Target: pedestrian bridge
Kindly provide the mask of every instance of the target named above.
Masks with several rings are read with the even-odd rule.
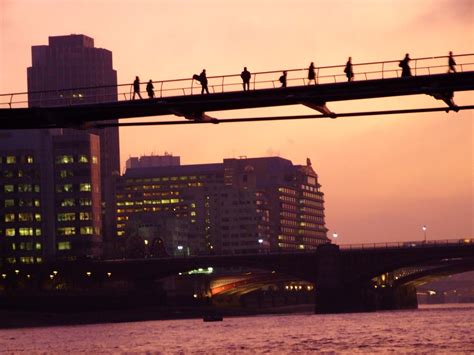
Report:
[[[473,109],[474,105],[457,107],[453,100],[454,92],[474,90],[474,54],[461,54],[456,56],[457,73],[448,73],[448,56],[414,58],[411,62],[413,76],[402,78],[398,60],[353,64],[354,81],[348,82],[343,72],[345,65],[315,67],[316,85],[307,81],[307,68],[288,69],[287,87],[281,88],[278,80],[283,70],[252,73],[249,91],[244,91],[240,74],[208,76],[210,94],[201,95],[201,85],[190,76],[185,79],[154,81],[155,98],[132,100],[133,84],[107,85],[77,88],[66,88],[37,92],[20,92],[0,95],[0,129],[53,128],[57,127],[98,128],[115,126],[197,123],[214,123],[331,117],[338,117],[452,110]],[[329,102],[411,95],[427,94],[446,103],[447,107],[418,108],[407,110],[341,113],[330,111]],[[240,118],[220,120],[209,116],[209,112],[240,109],[284,106],[286,105],[302,105],[319,111],[319,115]],[[153,116],[174,115],[191,120],[149,120],[142,122],[110,122],[110,120]]]

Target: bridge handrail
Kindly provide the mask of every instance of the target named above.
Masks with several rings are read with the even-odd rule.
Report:
[[[381,249],[404,248],[408,247],[419,248],[444,245],[474,245],[474,239],[470,238],[460,238],[456,239],[434,240],[426,241],[422,240],[410,241],[399,242],[377,243],[371,243],[349,244],[343,244],[339,245],[341,250],[352,250],[375,249]]]
[[[39,102],[40,103],[61,101],[64,106],[64,99],[68,99],[70,104],[81,104],[84,97],[74,97],[74,91],[97,90],[104,89],[117,88],[117,92],[109,94],[87,96],[87,98],[95,97],[93,98],[109,97],[113,100],[106,102],[124,101],[119,99],[123,96],[125,100],[131,99],[133,92],[133,84],[129,83],[124,84],[87,86],[75,88],[70,88],[36,91],[0,94],[0,98],[9,97],[8,101],[0,101],[0,105],[9,105],[10,109],[14,105],[27,104],[29,100],[14,101],[14,98],[23,95],[40,95]],[[186,91],[190,91],[190,95],[194,95],[193,90],[200,89],[200,85],[194,85],[194,79],[190,78],[182,78],[180,79],[172,79],[153,81],[151,82],[155,85],[160,87],[155,90],[157,97],[163,97],[163,93],[175,91],[180,91],[186,97]],[[386,73],[396,73],[397,78],[402,69],[396,68],[385,69],[385,64],[399,63],[400,60],[382,61],[358,63],[353,63],[354,68],[365,66],[382,65],[381,70],[364,71],[354,72],[356,77],[361,77],[365,76],[365,80],[368,80],[368,75],[378,74],[382,74],[381,79],[384,79]],[[224,88],[231,86],[242,85],[240,78],[240,74],[226,74],[228,75],[209,76],[208,79],[210,89],[216,92],[215,88],[221,88],[220,92],[225,92]],[[280,74],[284,71],[289,73],[300,72],[307,73],[308,68],[299,68],[295,69],[265,71],[252,73],[252,77],[253,90],[258,90],[257,84],[260,86],[270,84],[275,88],[275,84],[280,85],[277,78],[270,80],[257,81],[256,78],[264,75],[275,74]],[[431,75],[431,69],[444,68],[448,67],[447,60],[445,65],[433,65],[418,67],[418,61],[445,59],[450,58],[447,56],[435,56],[431,57],[423,57],[410,59],[415,63],[413,67],[414,77],[419,71],[428,69],[428,75]],[[321,72],[329,69],[344,68],[345,64],[341,65],[336,65],[315,67],[316,79],[316,83],[323,79],[332,78],[336,83],[338,78],[345,77],[342,71],[335,74],[321,75]],[[73,92],[73,97],[59,97],[55,98],[41,99],[41,94],[56,93],[60,94]],[[307,74],[302,77],[294,78],[288,78],[287,82],[303,81],[304,86],[307,82]],[[182,82],[191,82],[189,86],[179,87],[165,87],[171,83],[179,83]],[[474,62],[456,63],[462,73],[464,67],[474,65]],[[452,55],[457,58],[474,56],[474,53]],[[238,80],[230,83],[225,83],[225,78],[233,78]],[[125,92],[121,92],[118,88],[125,88],[130,89]],[[220,78],[221,83],[210,83]]]

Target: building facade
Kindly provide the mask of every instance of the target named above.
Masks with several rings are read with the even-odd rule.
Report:
[[[158,225],[165,215],[180,221],[180,238],[162,235],[157,229],[155,238],[161,239],[170,255],[179,255],[185,250],[191,254],[243,254],[296,249],[315,249],[319,244],[329,242],[327,237],[324,216],[324,196],[320,189],[318,178],[309,160],[305,166],[294,165],[288,160],[277,157],[266,158],[224,159],[224,163],[176,166],[165,166],[127,169],[124,175],[120,177],[117,186],[117,238],[124,241],[137,234],[141,225]],[[169,244],[169,240],[179,240],[179,244]],[[183,229],[187,235],[187,240],[183,241]],[[148,235],[145,239],[154,237]]]
[[[83,132],[70,132],[66,134],[59,134],[55,131],[43,130],[24,130],[20,131],[0,131],[0,263],[40,263],[48,259],[59,258],[73,259],[100,256],[101,232],[100,160],[99,136]]]
[[[112,102],[117,100],[117,72],[113,69],[112,52],[106,49],[94,47],[94,39],[84,35],[55,36],[49,37],[49,45],[38,45],[32,47],[32,66],[27,69],[28,85],[28,107],[86,104],[105,102]],[[118,127],[88,130],[100,138],[101,192],[103,213],[104,215],[102,231],[106,240],[115,236],[116,217],[114,212],[115,200],[115,178],[120,172],[119,134]],[[117,121],[105,121],[111,123]]]

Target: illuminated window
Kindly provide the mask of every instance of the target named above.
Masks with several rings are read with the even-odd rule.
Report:
[[[61,251],[64,250],[70,250],[71,248],[71,242],[61,242],[57,243],[57,249]]]
[[[85,155],[79,155],[78,159],[79,163],[88,163],[89,161],[88,157]]]
[[[40,192],[40,186],[35,184],[34,187],[34,192],[38,192],[36,193]]]
[[[6,199],[8,200],[4,200],[4,207],[14,207],[15,205],[15,200],[11,199]]]
[[[87,227],[81,227],[80,230],[80,234],[83,235],[92,235],[93,233],[93,227],[89,226],[85,226]]]
[[[42,231],[41,228],[35,228],[35,234],[36,236],[40,236],[42,235]]]
[[[80,206],[91,206],[92,204],[92,200],[90,199],[82,198],[79,200]]]
[[[33,236],[33,228],[19,228],[19,235],[22,236]]]
[[[4,185],[4,192],[7,193],[14,192],[14,185]]]
[[[16,232],[15,234],[15,229],[13,228],[9,228],[5,229],[5,234],[7,237],[11,237],[15,236]]]
[[[92,163],[94,164],[98,164],[98,160],[97,156],[92,156]]]
[[[31,164],[35,161],[34,160],[33,156],[29,155],[26,155],[25,158],[25,162],[29,164]]]
[[[92,220],[92,213],[88,212],[80,212],[79,215],[79,220],[83,221],[86,220]]]
[[[34,262],[34,257],[30,256],[26,256],[28,257],[20,257],[19,260],[20,258],[20,263],[27,264],[33,264]]]
[[[34,202],[34,206],[36,207],[40,207],[40,201],[37,199],[35,199]]]
[[[15,214],[11,213],[8,213],[4,215],[4,221],[7,222],[14,222],[15,220]]]
[[[67,170],[60,170],[59,175],[62,178],[73,177],[74,175],[73,171]]]
[[[70,207],[75,206],[75,200],[73,199],[63,199],[60,204],[63,207]]]
[[[6,163],[9,164],[15,164],[16,162],[16,157],[14,156],[7,156],[6,159]]]
[[[37,222],[41,222],[41,214],[39,213],[35,213],[34,218],[35,216],[35,221]]]
[[[56,164],[67,164],[74,163],[74,159],[72,155],[61,155],[56,157]]]
[[[121,236],[125,235],[125,231],[117,231],[117,236]]]
[[[89,183],[81,183],[80,186],[80,191],[83,192],[89,192],[93,189],[91,189],[91,184]]]
[[[73,185],[71,184],[64,184],[62,185],[57,185],[56,188],[56,192],[73,192]]]
[[[42,244],[40,243],[35,243],[34,245],[34,249],[37,250],[42,250]]]
[[[18,187],[18,192],[32,192],[32,185],[30,184],[19,184]]]
[[[57,215],[57,219],[59,222],[64,221],[75,221],[76,219],[76,214],[74,213],[60,213]]]
[[[19,213],[18,215],[18,219],[20,222],[24,222],[33,221],[33,214],[31,213]]]
[[[74,235],[76,234],[76,230],[75,227],[62,227],[57,229],[58,234],[64,236]]]

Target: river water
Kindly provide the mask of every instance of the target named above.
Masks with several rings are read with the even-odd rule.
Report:
[[[335,353],[348,354],[361,353],[398,354],[403,353],[424,354],[465,354],[474,353],[474,304],[460,305],[424,306],[417,310],[330,315],[298,314],[226,318],[221,322],[204,322],[198,319],[184,320],[149,321],[125,323],[14,329],[0,330],[0,354],[26,353],[31,354],[74,354],[78,353],[95,354],[125,353],[174,354],[283,354]]]

